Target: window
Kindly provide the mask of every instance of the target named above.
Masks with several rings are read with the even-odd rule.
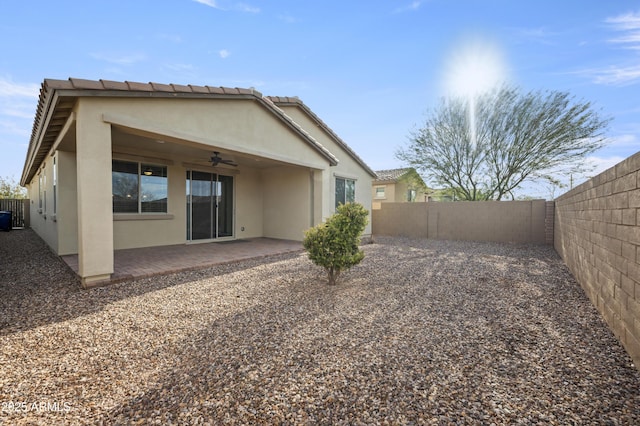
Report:
[[[41,212],[42,206],[42,174],[38,175],[38,195],[39,199],[38,206],[39,211]]]
[[[407,201],[410,202],[415,202],[417,193],[415,189],[409,189],[407,195]]]
[[[44,167],[38,176],[38,213],[46,212],[47,208],[46,190],[45,188],[47,184],[47,178],[46,177]]]
[[[383,186],[381,187],[376,187],[376,191],[375,198],[385,198],[385,187]]]
[[[53,214],[56,215],[57,213],[57,160],[55,156],[53,158],[53,210]]]
[[[113,213],[167,213],[167,195],[168,191],[167,176],[167,168],[163,166],[116,160],[112,161],[112,179]]]
[[[345,204],[348,202],[355,202],[355,180],[348,179],[342,178],[336,178],[335,199],[335,205],[336,209],[340,204]]]

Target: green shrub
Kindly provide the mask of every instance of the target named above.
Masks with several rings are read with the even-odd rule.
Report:
[[[347,203],[339,206],[335,214],[330,217],[326,222],[306,230],[302,246],[307,250],[310,260],[317,265],[324,267],[328,275],[329,284],[335,285],[341,272],[359,263],[364,257],[364,253],[359,247],[362,234],[367,224],[368,211],[359,203]]]

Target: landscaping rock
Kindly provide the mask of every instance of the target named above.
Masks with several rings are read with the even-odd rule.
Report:
[[[339,286],[327,286],[324,271],[311,263],[304,253],[290,254],[85,290],[81,290],[75,277],[31,230],[0,233],[0,424],[399,424],[640,424],[640,374],[552,247],[375,237],[375,243],[363,246],[366,258],[342,276]]]

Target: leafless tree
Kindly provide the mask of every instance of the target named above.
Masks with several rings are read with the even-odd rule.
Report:
[[[554,182],[561,176],[566,176],[584,163],[586,157],[607,143],[604,134],[609,122],[593,110],[591,103],[577,100],[567,92],[549,91],[535,91],[523,93],[517,88],[504,86],[475,98],[443,98],[440,105],[429,114],[423,127],[412,133],[407,146],[396,153],[397,158],[416,169],[433,183],[453,190],[460,200],[499,200],[506,196],[513,196],[513,191],[527,180]]]

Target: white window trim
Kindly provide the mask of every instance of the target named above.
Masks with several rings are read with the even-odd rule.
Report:
[[[339,172],[333,172],[333,177],[335,178],[350,179],[348,180],[358,181],[359,178],[357,176],[353,175],[351,175]]]
[[[335,211],[336,199],[336,179],[350,180],[354,182],[354,202],[357,202],[357,195],[358,191],[356,191],[357,187],[357,178],[353,177],[348,177],[350,176],[341,173],[333,172],[333,178],[331,183],[332,193],[332,206]]]

